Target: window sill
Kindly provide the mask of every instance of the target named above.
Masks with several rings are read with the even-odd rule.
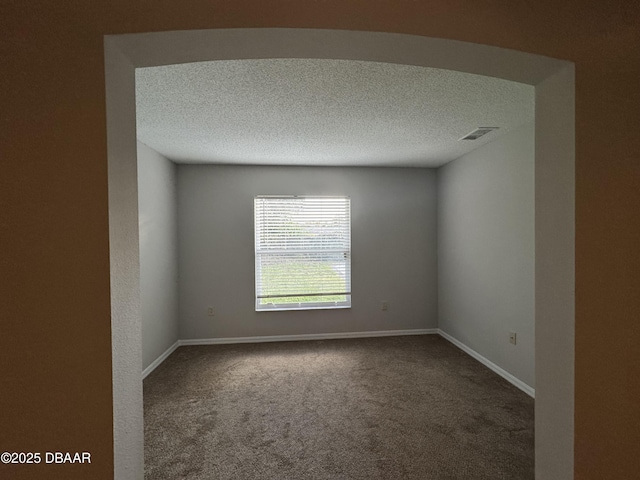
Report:
[[[315,310],[325,310],[346,309],[350,309],[352,305],[328,305],[326,306],[306,306],[286,307],[282,307],[278,306],[270,307],[256,308],[255,310],[256,312],[289,311]]]

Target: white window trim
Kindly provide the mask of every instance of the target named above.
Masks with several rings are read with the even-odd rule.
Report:
[[[351,199],[347,196],[298,195],[257,195],[254,199],[254,261],[255,275],[254,282],[255,312],[276,311],[326,310],[329,309],[350,309],[352,304],[351,299],[351,284],[346,292],[326,293],[322,293],[323,296],[335,294],[346,295],[346,300],[341,302],[316,302],[294,303],[260,303],[262,297],[258,295],[258,278],[260,278],[260,263],[258,259],[259,252],[257,243],[258,219],[256,213],[256,200],[265,198],[274,199],[311,198],[338,198],[348,200],[349,213],[347,226],[349,234],[348,250],[347,250],[349,266],[349,284],[351,280]],[[301,250],[287,250],[286,253],[317,253],[319,250],[303,249]],[[323,253],[337,252],[344,253],[345,249],[338,249],[334,250],[322,250]],[[272,250],[271,253],[276,253],[281,252]]]

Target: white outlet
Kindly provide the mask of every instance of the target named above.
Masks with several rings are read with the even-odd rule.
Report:
[[[381,303],[381,310],[383,311],[387,311],[389,307],[388,302],[385,301]]]
[[[509,332],[509,341],[510,343],[515,345],[517,342],[517,336],[516,332]]]
[[[214,316],[214,311],[213,307],[208,307],[207,310],[207,315],[210,316]]]

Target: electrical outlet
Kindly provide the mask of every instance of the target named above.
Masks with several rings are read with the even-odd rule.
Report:
[[[208,307],[207,310],[207,315],[210,316],[214,316],[214,311],[213,307]]]
[[[517,342],[517,336],[516,332],[509,332],[509,341],[510,343],[515,345]]]
[[[385,301],[381,303],[381,310],[383,311],[387,311],[389,307],[388,302]]]

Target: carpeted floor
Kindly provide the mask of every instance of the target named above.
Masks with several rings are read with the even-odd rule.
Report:
[[[178,349],[144,381],[145,479],[235,479],[244,480],[265,479],[289,480],[386,479],[534,479],[534,400],[437,335],[401,337],[184,347]]]

